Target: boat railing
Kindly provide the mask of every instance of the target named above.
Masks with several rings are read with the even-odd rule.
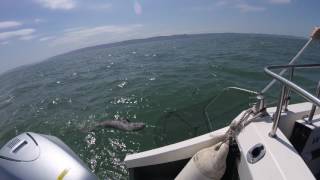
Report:
[[[271,66],[267,66],[264,70],[265,72],[275,80],[279,82],[282,86],[280,96],[278,100],[277,108],[275,113],[273,117],[273,124],[271,132],[268,134],[272,137],[276,137],[276,132],[280,118],[283,108],[283,106],[286,111],[289,103],[290,97],[290,91],[294,91],[297,94],[302,97],[309,102],[313,104],[312,108],[310,111],[308,119],[308,123],[312,123],[313,116],[315,112],[316,107],[320,107],[320,101],[319,97],[320,91],[320,81],[318,84],[317,89],[316,96],[315,96],[306,90],[294,83],[292,80],[294,74],[294,70],[296,69],[315,68],[320,68],[320,64],[304,64],[300,65],[285,65]],[[272,70],[273,69],[285,69],[290,70],[290,74],[289,79],[284,78],[286,77],[280,76],[283,74],[278,74],[270,70]],[[260,104],[264,104],[264,102],[262,102],[264,98],[263,97],[261,101],[260,99]]]
[[[314,39],[312,38],[310,38],[306,43],[293,58],[288,64],[289,65],[291,65],[295,63],[303,53],[306,48],[307,50],[307,48],[311,43]],[[267,86],[262,89],[261,92],[263,94],[269,90],[274,84],[276,81],[274,78],[272,81],[267,84]],[[282,74],[286,73],[287,69],[283,69],[279,74],[280,75],[284,75]]]

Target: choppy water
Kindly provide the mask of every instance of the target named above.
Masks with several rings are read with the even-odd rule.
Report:
[[[221,93],[223,88],[230,86],[237,86],[259,91],[270,80],[263,72],[263,66],[274,64],[286,64],[305,43],[307,39],[279,36],[244,34],[210,34],[202,35],[183,36],[175,38],[161,38],[154,40],[139,42],[122,43],[116,46],[101,46],[54,57],[41,63],[16,69],[0,76],[0,145],[14,136],[26,131],[30,131],[54,135],[60,138],[76,152],[100,178],[108,177],[112,179],[127,179],[128,173],[122,161],[127,153],[137,152],[157,147],[208,132],[208,124],[203,115],[203,111],[209,100]],[[248,94],[230,91],[218,98],[208,109],[214,129],[224,126],[251,101]],[[99,129],[90,133],[81,132],[80,129],[105,119],[112,119],[125,116],[133,121],[145,122],[147,126],[144,130],[137,132],[127,132],[111,129]],[[308,75],[297,72],[297,79],[306,85],[312,91],[319,76],[314,72]],[[304,56],[305,62],[316,62],[319,57],[319,43],[314,43]],[[271,97],[278,96],[272,93]]]

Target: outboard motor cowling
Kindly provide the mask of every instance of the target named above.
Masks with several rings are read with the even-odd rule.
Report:
[[[28,132],[18,135],[5,144],[0,150],[0,179],[17,180],[15,179],[36,180],[63,180],[92,180],[97,178],[87,167],[73,151],[59,139],[53,136],[45,135]]]

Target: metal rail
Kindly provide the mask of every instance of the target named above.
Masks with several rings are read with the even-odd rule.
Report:
[[[311,108],[309,115],[308,116],[308,123],[311,124],[312,124],[313,117],[316,109],[316,105],[313,104],[312,106],[312,110]],[[316,91],[316,97],[319,98],[320,96],[320,82],[319,80],[318,85]]]
[[[287,88],[285,93],[287,94],[285,94],[284,109],[286,111],[288,111],[287,107],[288,107],[291,97],[290,96],[290,90],[291,89]],[[290,71],[289,80],[291,81],[293,80],[294,68],[291,68]]]
[[[314,104],[314,106],[320,107],[320,100],[316,97],[307,91],[291,81],[271,71],[271,69],[280,69],[287,68],[285,69],[291,68],[293,71],[293,69],[306,68],[320,68],[320,64],[304,64],[302,65],[290,65],[270,66],[267,67],[263,70],[267,73],[266,74],[271,76],[274,80],[279,81],[282,85],[282,89],[279,100],[278,104],[277,109],[273,117],[273,124],[271,132],[268,134],[272,137],[275,137],[278,124],[284,103],[286,95],[289,89],[295,92],[299,95],[301,96],[308,101]]]
[[[288,64],[289,65],[291,65],[296,62],[301,55],[304,51],[309,45],[313,40],[313,38],[310,38],[306,43],[300,50],[293,58]],[[276,81],[274,78],[263,90],[262,89],[260,93],[263,94],[269,90],[274,84]],[[283,69],[279,74],[280,76],[284,74],[287,70],[288,69]]]

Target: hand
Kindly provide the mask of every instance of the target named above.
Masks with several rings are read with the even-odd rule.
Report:
[[[315,27],[311,34],[311,38],[314,39],[320,39],[320,27]]]

